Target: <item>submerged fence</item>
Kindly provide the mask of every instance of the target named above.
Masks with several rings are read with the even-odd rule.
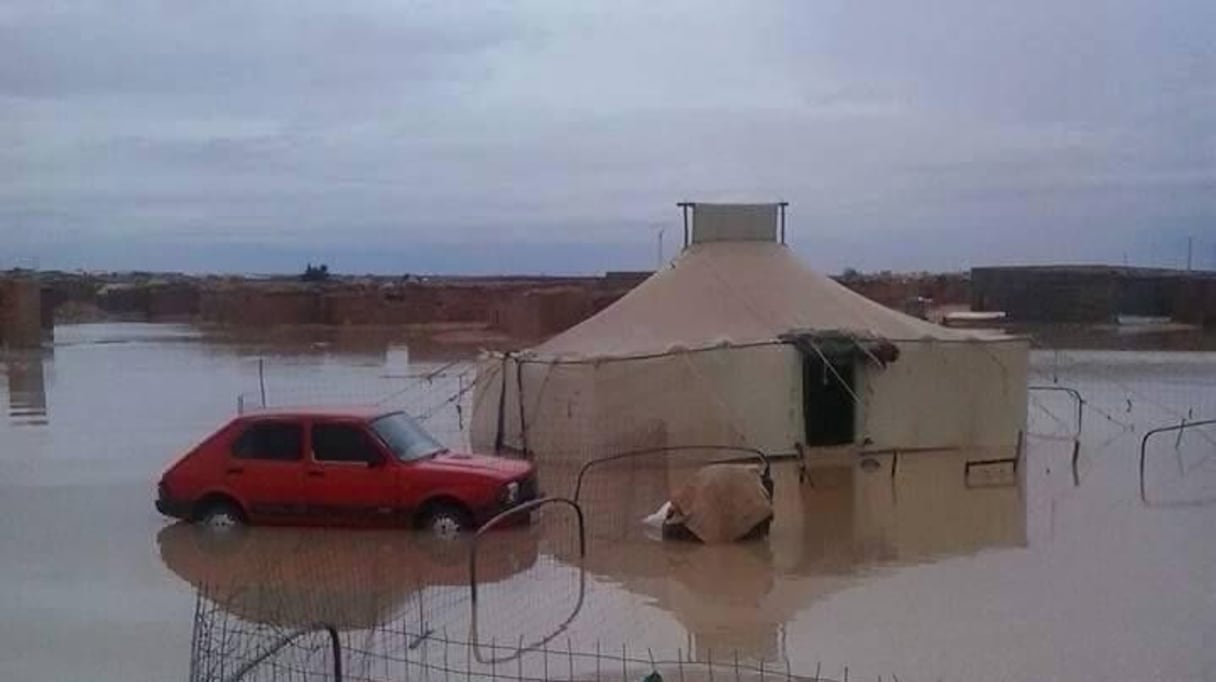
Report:
[[[600,528],[599,542],[587,542],[577,505],[541,505],[529,527],[500,529],[476,538],[476,554],[462,544],[440,543],[416,534],[254,529],[219,539],[200,529],[183,526],[160,540],[170,566],[182,574],[199,571],[190,672],[191,682],[230,680],[330,680],[339,669],[343,679],[373,682],[396,680],[711,680],[847,680],[848,670],[820,665],[800,670],[790,663],[780,630],[761,633],[775,644],[743,649],[722,645],[708,634],[677,642],[665,615],[655,623],[622,595],[650,593],[649,576],[667,560],[722,558],[722,553],[690,554],[691,545],[666,556],[662,543],[616,544],[618,527],[638,526],[635,513],[617,513],[613,497],[620,487],[608,478],[631,474],[612,467],[635,465],[646,456],[629,456],[590,467],[581,484],[582,498],[598,509],[588,525]],[[745,567],[766,553],[758,546],[739,550]],[[650,463],[667,462],[671,453],[656,452]],[[744,585],[754,584],[759,576],[735,576]],[[336,632],[339,653],[335,656],[330,627]],[[630,586],[623,592],[612,584],[623,581]],[[786,463],[791,481],[797,464]]]
[[[651,458],[624,458],[582,470],[576,461],[543,470],[545,491],[564,495],[579,487],[579,503],[587,509],[588,559],[581,560],[568,521],[544,513],[530,534],[493,538],[514,545],[514,553],[491,551],[478,568],[480,593],[474,606],[463,553],[437,561],[424,580],[397,574],[424,559],[405,550],[362,562],[386,567],[343,586],[331,579],[342,567],[311,580],[288,577],[229,589],[201,581],[196,602],[190,680],[200,682],[227,680],[324,680],[335,679],[332,640],[327,631],[306,628],[329,623],[337,629],[343,680],[645,680],[656,673],[665,680],[833,680],[860,679],[836,661],[829,667],[796,655],[791,665],[787,646],[726,647],[710,639],[677,641],[666,631],[628,614],[659,592],[646,584],[650,567],[631,566],[635,558],[613,544],[637,533],[641,516],[652,511],[669,491],[674,471],[724,457],[722,452]],[[1064,352],[1037,350],[1031,360],[1030,439],[1071,454],[1075,486],[1083,485],[1086,472],[1101,458],[1115,458],[1132,473],[1141,459],[1140,491],[1126,489],[1156,506],[1216,503],[1216,486],[1197,486],[1204,476],[1216,483],[1216,428],[1202,421],[1216,417],[1216,374],[1209,357],[1164,353]],[[267,404],[379,404],[411,412],[447,444],[467,444],[469,409],[475,377],[471,363],[456,363],[396,376],[374,375],[326,383],[293,374],[289,367],[269,367],[265,375]],[[629,580],[640,602],[614,603],[604,584]],[[290,604],[321,602],[322,606],[290,618]],[[307,555],[298,561],[277,557],[283,563],[323,564],[324,555]],[[1146,432],[1169,428],[1148,442],[1144,456],[1139,453]],[[996,473],[1015,483],[1021,474],[1016,466]],[[303,582],[296,590],[274,589],[270,583],[289,583]],[[262,403],[257,389],[244,399]],[[840,509],[851,508],[842,496]]]
[[[241,414],[268,408],[314,406],[360,406],[405,411],[422,423],[432,435],[452,448],[467,445],[472,393],[476,385],[476,371],[472,361],[456,361],[397,372],[382,372],[374,368],[361,372],[341,371],[327,377],[304,377],[290,366],[269,365],[260,359],[257,366],[257,387],[236,395],[236,410]]]
[[[556,507],[543,512],[531,529],[495,531],[482,538],[476,579],[467,571],[465,545],[429,545],[409,534],[306,532],[268,552],[265,538],[219,543],[207,557],[211,579],[200,581],[196,595],[189,678],[191,682],[340,680],[366,682],[417,680],[506,680],[545,682],[560,680],[632,681],[651,680],[848,680],[846,668],[796,671],[787,657],[770,658],[700,643],[671,646],[670,638],[660,638],[650,647],[627,635],[639,627],[628,608],[605,609],[605,590],[584,564],[575,515]],[[400,545],[386,554],[378,548],[386,542]],[[469,579],[477,580],[477,599]],[[377,552],[385,565],[376,566]]]
[[[394,682],[405,680],[465,680],[483,682],[551,682],[584,680],[598,682],[711,682],[715,680],[742,682],[786,681],[813,682],[848,682],[850,673],[847,667],[829,673],[822,665],[811,671],[795,672],[787,661],[770,662],[745,660],[730,652],[695,659],[679,648],[672,659],[659,658],[652,649],[595,645],[589,649],[578,649],[570,639],[544,646],[527,647],[521,642],[484,642],[440,632],[416,632],[387,625],[375,631],[339,634],[340,649],[333,648],[330,631],[324,627],[299,631],[286,637],[273,632],[258,633],[228,621],[200,594],[196,611],[196,628],[203,628],[205,641],[196,645],[190,676],[191,682]],[[901,678],[892,674],[886,678],[896,682]]]
[[[518,638],[481,640],[470,633],[459,634],[447,629],[418,628],[406,615],[362,630],[340,632],[325,624],[293,629],[248,622],[230,614],[203,589],[196,598],[189,682],[398,682],[412,680],[453,680],[547,682],[584,680],[599,682],[631,682],[673,680],[693,682],[714,681],[815,680],[821,682],[845,682],[850,678],[847,666],[830,671],[822,664],[809,671],[795,671],[788,659],[776,661],[754,660],[733,651],[705,651],[698,653],[681,648],[657,654],[653,648],[599,643],[577,647],[571,637],[556,637],[542,644],[528,643],[522,634]]]

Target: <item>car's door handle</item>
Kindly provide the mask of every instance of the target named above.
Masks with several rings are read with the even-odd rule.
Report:
[[[324,472],[315,470],[307,471],[307,476],[312,477],[324,477]]]
[[[230,475],[242,474],[245,470],[241,467],[232,467],[227,469],[226,468],[226,473]]]

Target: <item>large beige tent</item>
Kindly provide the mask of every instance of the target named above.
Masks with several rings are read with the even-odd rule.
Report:
[[[848,445],[865,449],[1014,448],[1026,423],[1028,341],[1018,337],[944,328],[878,305],[804,265],[784,243],[783,204],[691,204],[686,210],[686,248],[674,261],[597,315],[527,351],[483,357],[474,397],[472,441],[477,448],[521,451],[575,462],[634,448],[692,445],[736,445],[789,454],[801,443],[810,447]]]

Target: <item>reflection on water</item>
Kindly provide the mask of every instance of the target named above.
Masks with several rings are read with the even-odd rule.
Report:
[[[47,395],[44,367],[49,356],[49,352],[35,351],[9,351],[0,357],[0,366],[3,370],[7,386],[9,420],[15,425],[30,425],[39,426],[48,424]]]
[[[412,535],[265,529],[227,537],[176,524],[160,533],[161,557],[169,568],[196,586],[207,604],[224,612],[196,622],[195,640],[209,640],[218,620],[251,638],[270,636],[257,624],[293,628],[320,621],[363,632],[359,660],[401,661],[394,640],[422,642],[441,630],[470,637],[478,658],[488,664],[487,643],[519,641],[525,652],[568,633],[584,644],[612,635],[637,648],[664,637],[682,641],[693,661],[728,653],[749,660],[775,661],[790,657],[788,626],[820,600],[886,565],[910,564],[997,547],[1020,547],[1026,544],[1026,510],[1021,477],[1010,472],[977,472],[967,465],[980,459],[979,453],[948,452],[877,458],[876,462],[841,461],[812,467],[810,479],[802,484],[792,462],[776,466],[776,518],[770,538],[728,546],[653,540],[640,533],[625,539],[597,535],[595,505],[586,508],[592,541],[581,562],[566,516],[545,515],[530,529],[491,534],[479,552],[479,602],[473,631],[466,548]],[[256,646],[246,643],[237,648],[206,650],[210,657],[238,657]],[[587,485],[615,490],[617,472],[605,471]],[[498,662],[520,658],[498,654]]]
[[[1056,438],[1075,432],[1075,403],[1063,395],[1037,394],[1030,407],[1030,436],[1023,467],[966,466],[973,455],[944,453],[878,457],[872,466],[854,460],[818,461],[804,486],[788,464],[776,464],[777,520],[767,541],[729,547],[666,544],[645,538],[639,524],[681,479],[679,469],[609,476],[588,487],[589,547],[583,570],[563,519],[543,515],[527,536],[495,532],[485,554],[486,583],[478,609],[479,642],[509,657],[514,647],[550,639],[549,665],[566,660],[565,649],[619,651],[624,643],[632,657],[729,659],[734,651],[812,676],[820,660],[828,677],[850,665],[850,679],[1009,680],[1205,679],[1215,670],[1216,506],[1202,503],[1216,495],[1215,430],[1153,440],[1147,456],[1147,507],[1139,498],[1139,439],[1149,427],[1216,415],[1216,353],[1034,353],[1035,381],[1080,389],[1088,405],[1074,481],[1071,443]],[[54,357],[18,367],[3,356],[0,395],[50,413],[41,426],[0,419],[0,628],[0,679],[181,679],[193,645],[216,662],[251,654],[268,638],[316,617],[337,622],[352,658],[348,679],[407,679],[391,661],[419,662],[443,662],[442,639],[469,639],[471,614],[463,554],[432,553],[411,535],[256,529],[237,544],[199,545],[188,527],[170,525],[151,508],[156,479],[175,457],[234,415],[236,394],[257,389],[257,361],[264,357],[270,396],[339,402],[400,391],[402,353],[347,331],[319,344],[290,342],[280,353],[266,340],[215,341],[187,327],[95,324],[57,329]],[[426,409],[460,389],[437,380],[413,403]],[[497,669],[511,673],[543,670],[545,658],[533,652]],[[459,437],[460,413],[449,404],[435,414],[442,431]],[[576,679],[596,679],[593,660],[575,657]],[[280,670],[277,679],[327,679]],[[411,370],[426,355],[410,344]]]
[[[348,532],[327,530],[253,528],[227,533],[210,532],[189,524],[177,523],[164,528],[157,536],[160,556],[166,567],[230,615],[252,623],[298,628],[322,621],[343,630],[374,628],[397,617],[414,616],[407,604],[429,590],[453,589],[450,602],[468,607],[468,553],[464,544],[437,541],[423,534],[404,532]],[[479,566],[483,582],[494,583],[531,568],[537,561],[538,546],[535,532],[512,532],[510,545],[499,546],[502,551],[487,553]]]
[[[974,486],[967,473],[968,462],[992,457],[990,453],[943,452],[902,456],[883,455],[862,462],[843,459],[813,464],[808,481],[800,483],[794,464],[775,464],[775,518],[769,539],[736,545],[707,545],[652,541],[639,532],[621,540],[614,523],[624,517],[637,528],[640,517],[663,502],[661,491],[649,499],[630,498],[630,507],[621,511],[619,495],[596,496],[596,489],[619,490],[610,470],[595,475],[588,483],[587,510],[592,539],[586,562],[588,572],[645,598],[648,603],[672,615],[685,629],[694,655],[733,651],[754,659],[779,660],[788,654],[779,645],[782,628],[826,595],[853,584],[859,577],[886,564],[908,564],[995,547],[1018,547],[1026,544],[1026,508],[1021,477],[1000,480],[998,485]],[[667,468],[673,490],[692,471]],[[635,478],[636,467],[618,474]]]
[[[480,543],[478,566],[479,600],[471,600],[468,542],[445,542],[420,533],[299,529],[248,529],[220,534],[180,523],[163,529],[158,536],[161,559],[170,570],[198,590],[190,659],[191,680],[221,680],[291,633],[323,623],[341,630],[349,679],[406,679],[403,665],[454,634],[473,646],[461,654],[491,667],[513,660],[519,651],[505,653],[495,648],[494,641],[516,641],[529,650],[544,645],[563,630],[563,623],[551,618],[558,594],[571,584],[568,568],[553,561],[558,548],[534,526],[502,530]],[[317,658],[315,649],[290,647],[256,671],[260,675],[250,679],[279,679],[296,674],[307,679],[328,669],[328,661]],[[580,613],[584,584],[579,575],[578,592],[560,612],[566,623]],[[491,632],[478,640],[477,627]]]

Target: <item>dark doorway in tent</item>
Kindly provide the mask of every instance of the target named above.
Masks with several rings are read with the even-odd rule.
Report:
[[[823,446],[847,444],[855,442],[854,365],[851,358],[828,358],[830,366],[820,355],[803,353],[803,401],[806,443],[810,446]]]

